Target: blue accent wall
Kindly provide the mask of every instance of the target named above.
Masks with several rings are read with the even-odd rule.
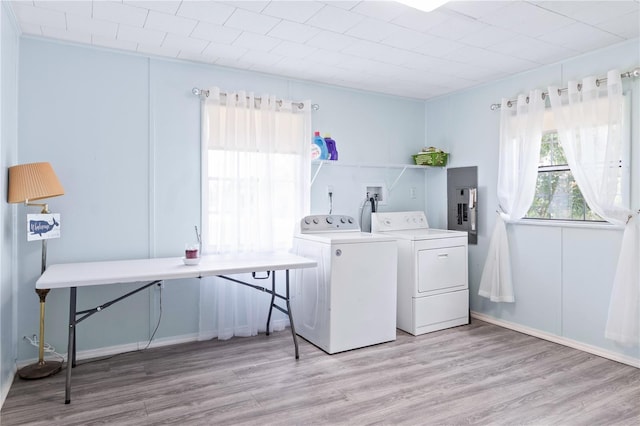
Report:
[[[508,225],[516,303],[492,303],[477,294],[488,247],[495,222],[497,203],[496,187],[500,112],[490,110],[490,105],[537,88],[544,90],[551,85],[566,87],[569,80],[579,80],[589,75],[605,76],[609,69],[618,68],[622,73],[640,65],[640,41],[636,39],[470,90],[426,102],[425,119],[429,144],[444,147],[451,153],[450,167],[477,166],[479,187],[479,232],[478,245],[469,247],[471,310],[494,318],[618,354],[638,364],[640,360],[640,348],[620,346],[604,338],[604,333],[613,279],[623,231],[607,226],[577,227],[569,225],[542,226],[523,223]],[[631,100],[631,208],[640,210],[640,113],[640,79],[625,78],[622,83]],[[440,175],[427,179],[427,214],[433,227],[446,226],[446,177]]]

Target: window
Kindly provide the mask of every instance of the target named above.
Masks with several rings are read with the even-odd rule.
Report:
[[[606,222],[602,218],[590,209],[581,192],[567,163],[567,159],[560,143],[551,111],[547,110],[545,114],[544,123],[544,132],[542,136],[535,195],[530,208],[524,219],[534,219],[591,222]],[[622,205],[628,204],[629,188],[629,171],[628,167],[630,135],[628,124],[623,127],[623,138],[624,144],[620,161],[612,165],[620,170],[618,178],[618,191],[615,202]],[[623,114],[627,124],[629,115],[629,100],[625,99]],[[600,131],[606,131],[606,114],[603,114],[603,126],[595,126]],[[603,160],[602,165],[606,167]]]
[[[598,215],[591,211],[584,199],[580,190],[570,170],[562,148],[559,143],[557,131],[551,131],[544,134],[542,138],[535,197],[525,218],[582,221],[604,221]]]
[[[256,102],[242,94],[232,95],[224,102],[208,100],[205,108],[204,137],[206,141],[206,152],[203,165],[204,178],[203,205],[203,239],[205,251],[211,253],[231,253],[288,250],[292,245],[294,225],[302,215],[308,202],[308,137],[310,125],[310,114],[297,107],[293,108],[278,107],[274,99],[267,104]]]

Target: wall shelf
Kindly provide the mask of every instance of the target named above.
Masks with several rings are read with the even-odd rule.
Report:
[[[392,164],[370,163],[348,163],[339,161],[323,160],[312,160],[311,164],[317,166],[317,168],[311,180],[311,185],[312,187],[319,173],[325,166],[330,167],[343,167],[366,168],[400,169],[400,172],[393,182],[389,187],[388,191],[391,192],[407,169],[427,169],[431,167],[429,166],[410,164]]]

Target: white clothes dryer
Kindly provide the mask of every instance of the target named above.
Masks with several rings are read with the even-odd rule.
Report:
[[[317,261],[318,267],[294,271],[291,305],[296,333],[308,341],[330,354],[396,340],[397,246],[393,237],[362,232],[353,217],[337,215],[313,215],[301,219],[293,243],[293,253]]]
[[[416,335],[444,329],[469,323],[468,260],[468,237],[466,232],[435,229],[430,229],[425,213],[421,211],[407,212],[380,212],[372,214],[372,232],[397,238],[398,248],[398,264],[397,327],[411,334]]]

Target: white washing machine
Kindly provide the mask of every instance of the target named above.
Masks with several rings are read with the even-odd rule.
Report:
[[[378,234],[391,236],[397,240],[398,250],[398,265],[397,328],[415,335],[431,332],[469,323],[468,260],[468,237],[466,232],[435,229],[429,228],[426,216],[421,210],[408,212],[381,212],[372,214],[372,231]]]
[[[396,340],[397,245],[393,237],[363,233],[353,218],[339,215],[315,215],[306,217],[301,220],[293,242],[293,253],[316,260],[318,267],[294,270],[293,288],[291,298],[291,306],[297,334],[330,354]]]

